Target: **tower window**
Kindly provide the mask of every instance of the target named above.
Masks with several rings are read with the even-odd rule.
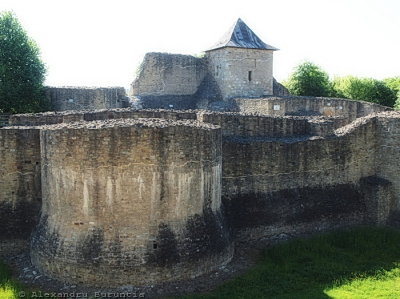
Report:
[[[248,80],[249,82],[252,81],[252,71],[248,71]]]
[[[219,65],[215,66],[215,77],[218,77],[219,75],[219,71],[221,67],[222,66]]]

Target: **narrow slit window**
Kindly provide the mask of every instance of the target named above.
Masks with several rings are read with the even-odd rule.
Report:
[[[252,71],[249,71],[248,74],[248,80],[249,82],[252,81]]]
[[[219,71],[220,67],[218,64],[215,68],[215,76],[218,77],[219,75]]]

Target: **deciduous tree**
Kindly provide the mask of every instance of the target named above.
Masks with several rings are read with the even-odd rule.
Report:
[[[306,62],[301,64],[296,67],[294,72],[290,75],[289,79],[283,83],[288,89],[290,93],[294,95],[309,96],[331,96],[331,87],[328,74],[315,64],[311,62]]]
[[[49,106],[45,96],[43,84],[45,77],[45,66],[40,57],[39,49],[35,42],[30,38],[22,27],[17,18],[10,12],[4,12],[0,14],[0,110],[4,113],[13,113],[36,112],[47,110]]]
[[[396,100],[396,96],[393,90],[392,90],[382,81],[370,78],[359,78],[352,76],[348,76],[344,77],[338,77],[333,80],[333,87],[337,96],[357,100],[362,100],[371,102],[391,107],[393,107]]]

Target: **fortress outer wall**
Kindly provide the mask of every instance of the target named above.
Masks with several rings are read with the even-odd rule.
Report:
[[[378,139],[377,168],[378,175],[392,182],[395,199],[396,203],[394,209],[400,216],[400,113],[396,112],[388,112],[383,114],[379,114],[378,131],[379,132]]]
[[[31,261],[44,273],[64,281],[89,285],[101,285],[114,286],[128,284],[145,284],[190,278],[212,270],[228,262],[231,258],[233,249],[221,209],[221,131],[218,127],[191,121],[141,120],[116,120],[85,122],[52,126],[41,131],[43,204],[41,219],[32,239]]]
[[[251,138],[226,138],[223,143],[223,201],[229,214],[230,223],[237,233],[237,239],[254,240],[281,235],[294,235],[360,224],[383,224],[387,220],[395,202],[393,195],[393,184],[398,181],[394,174],[378,178],[376,168],[382,161],[376,161],[379,149],[378,136],[378,119],[374,117],[367,117],[345,128],[334,136],[325,138],[310,137],[299,140],[287,137],[259,140]]]
[[[32,127],[12,127],[0,130],[0,239],[5,238],[29,238],[31,232],[38,219],[41,205],[40,162],[40,148],[39,129]]]

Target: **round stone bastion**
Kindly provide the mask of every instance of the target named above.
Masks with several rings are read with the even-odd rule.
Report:
[[[42,188],[43,198],[41,218],[33,234],[31,244],[31,261],[43,273],[53,278],[72,283],[99,286],[143,285],[192,278],[211,271],[229,262],[233,254],[233,245],[221,209],[221,129],[217,126],[190,120],[176,121],[158,119],[114,120],[68,123],[43,127],[41,131]]]

